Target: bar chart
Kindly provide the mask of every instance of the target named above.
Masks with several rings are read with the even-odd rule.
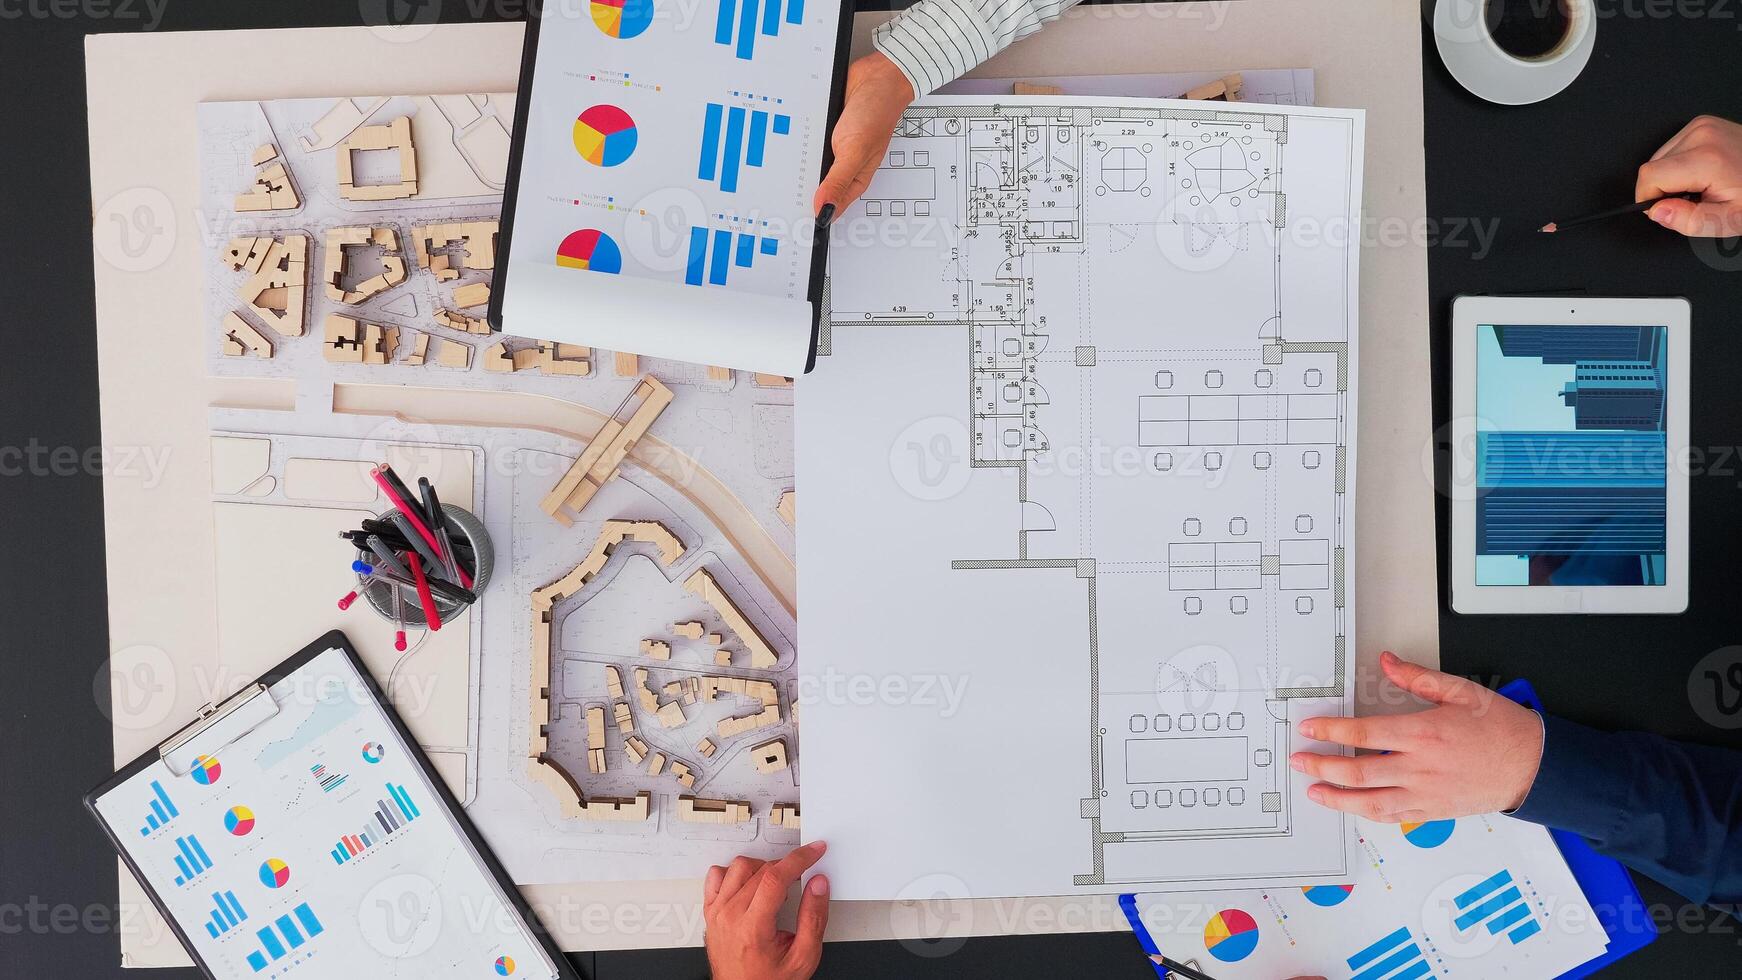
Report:
[[[1508,870],[1503,869],[1454,898],[1459,913],[1453,922],[1461,933],[1482,924],[1491,936],[1505,932],[1509,941],[1515,945],[1540,932],[1541,927]]]
[[[782,10],[782,0],[720,0],[715,29],[715,42],[731,48],[738,59],[748,61],[753,59],[757,34],[770,37],[778,36],[782,25],[802,25],[804,17],[804,0],[786,0]]]
[[[417,818],[420,812],[402,785],[387,783],[386,788],[393,805],[386,799],[378,799],[368,822],[356,833],[345,835],[335,845],[329,855],[341,866],[370,848],[379,844]]]
[[[315,764],[310,769],[311,774],[321,788],[323,792],[330,793],[337,789],[345,783],[348,776],[329,769],[323,764]]]
[[[263,972],[270,963],[280,960],[322,933],[324,928],[307,903],[302,903],[294,908],[290,914],[279,916],[272,924],[255,932],[262,948],[249,954],[246,959],[253,972]]]
[[[693,286],[711,285],[726,286],[732,268],[752,268],[758,256],[778,256],[779,244],[778,239],[722,229],[712,229],[692,225],[684,283]]]
[[[248,915],[232,891],[212,892],[214,907],[211,912],[211,918],[206,924],[206,929],[210,937],[215,939],[227,933],[241,923],[247,921]]]
[[[168,823],[172,819],[179,815],[179,811],[158,780],[151,780],[150,785],[153,795],[150,805],[151,812],[147,814],[145,823],[140,832],[142,836],[148,836]]]
[[[1397,929],[1346,959],[1354,980],[1431,980],[1432,969],[1425,955],[1407,927]]]
[[[178,886],[188,884],[213,867],[213,863],[207,854],[196,835],[190,835],[176,838],[175,842],[179,852],[174,859],[180,873],[173,881]]]
[[[722,103],[708,102],[705,109],[697,179],[716,183],[722,192],[737,193],[741,170],[746,167],[759,168],[764,166],[770,136],[788,136],[791,131],[791,117],[787,114],[740,106],[728,107]]]

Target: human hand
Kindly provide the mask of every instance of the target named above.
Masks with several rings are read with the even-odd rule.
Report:
[[[877,51],[855,60],[846,74],[844,107],[830,138],[835,158],[812,202],[820,222],[826,225],[835,215],[852,204],[867,187],[884,154],[903,111],[917,97],[912,85],[894,63]]]
[[[1699,193],[1700,201],[1666,200],[1655,204],[1646,214],[1655,221],[1682,234],[1695,237],[1727,237],[1742,235],[1742,124],[1703,114],[1689,122],[1678,134],[1662,146],[1638,171],[1636,202],[1677,193]]]
[[[777,861],[767,862],[739,856],[727,867],[711,866],[704,883],[703,908],[706,927],[705,942],[713,980],[804,980],[812,975],[820,962],[822,937],[828,918],[828,882],[825,875],[814,875],[806,885],[798,912],[796,933],[777,929],[776,919],[791,886],[824,854],[825,844],[819,841],[794,849]]]
[[[1386,651],[1380,659],[1384,674],[1393,684],[1437,706],[1414,714],[1363,718],[1318,717],[1301,722],[1300,731],[1305,737],[1388,753],[1347,757],[1297,751],[1290,758],[1291,768],[1325,781],[1308,788],[1309,798],[1328,807],[1382,822],[1420,821],[1510,810],[1522,804],[1537,774],[1543,747],[1543,725],[1537,713],[1470,681],[1409,663]]]

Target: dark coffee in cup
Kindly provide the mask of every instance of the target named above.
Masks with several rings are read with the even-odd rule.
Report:
[[[1514,57],[1525,60],[1541,59],[1551,55],[1567,38],[1573,29],[1573,19],[1566,6],[1567,0],[1486,0],[1485,21],[1489,34],[1501,49]]]

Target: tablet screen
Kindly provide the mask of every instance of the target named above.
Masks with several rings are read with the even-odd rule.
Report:
[[[1476,329],[1476,586],[1663,586],[1666,578],[1666,326],[1479,324]]]

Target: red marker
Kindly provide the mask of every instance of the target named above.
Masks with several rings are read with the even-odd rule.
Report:
[[[442,552],[442,546],[420,515],[417,507],[400,494],[384,473],[384,468],[377,466],[370,471],[370,475],[396,509],[406,517],[414,530],[438,556]],[[461,567],[458,571],[462,587],[469,589],[472,587],[472,577]]]
[[[425,615],[427,627],[432,631],[438,631],[441,627],[441,622],[420,561],[412,561],[410,565],[413,572],[417,591]]]

